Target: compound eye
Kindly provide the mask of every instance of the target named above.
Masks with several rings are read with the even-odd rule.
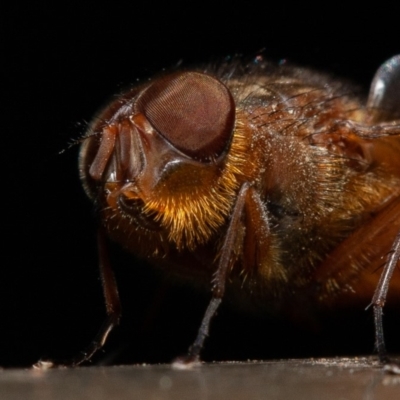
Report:
[[[177,149],[196,160],[204,161],[219,157],[226,150],[230,143],[233,132],[235,117],[235,105],[232,96],[227,87],[218,80],[206,74],[195,72],[181,72],[158,79],[140,94],[135,104],[135,111],[143,113],[154,128]]]

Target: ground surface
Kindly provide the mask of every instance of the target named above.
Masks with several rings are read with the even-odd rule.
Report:
[[[29,370],[4,370],[0,372],[0,399],[5,400],[22,399],[26,400],[71,399],[77,400],[90,398],[98,400],[155,399],[281,399],[289,400],[338,399],[383,399],[388,400],[400,398],[400,376],[385,374],[372,359],[360,358],[336,358],[334,359],[294,360],[287,361],[207,364],[188,370],[177,370],[168,365],[156,365],[100,367],[88,367],[71,369]]]

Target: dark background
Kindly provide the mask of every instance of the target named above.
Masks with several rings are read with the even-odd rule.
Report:
[[[113,3],[85,7],[82,3],[63,5],[8,5],[2,10],[1,68],[3,72],[1,136],[3,174],[1,231],[3,232],[0,274],[0,366],[29,366],[41,357],[67,358],[82,349],[93,337],[105,315],[97,267],[95,235],[96,229],[95,213],[80,185],[77,169],[77,145],[60,154],[74,140],[81,136],[88,121],[110,96],[128,85],[181,61],[186,64],[209,62],[238,54],[252,57],[262,50],[265,57],[315,67],[355,81],[367,88],[376,69],[383,61],[400,52],[396,11],[379,4],[368,10],[359,9],[357,14],[344,9],[333,9],[335,3],[325,3],[325,11],[303,7],[295,9],[286,4],[272,6],[267,2],[263,10],[245,1],[239,8],[210,6],[206,3],[191,4],[190,8],[160,6],[148,1],[146,6],[133,1],[124,5]],[[94,361],[106,363],[165,362],[184,352],[193,339],[209,298],[188,288],[172,287],[153,275],[152,270],[115,248],[113,253],[124,311],[121,327],[113,333],[105,349]],[[254,320],[223,307],[214,323],[204,354],[206,360],[251,359],[352,354],[370,354],[373,350],[372,312],[361,309],[349,319],[344,313],[338,319],[327,317],[319,332],[295,327],[284,321]],[[386,311],[388,343],[391,350],[400,352],[399,315]]]

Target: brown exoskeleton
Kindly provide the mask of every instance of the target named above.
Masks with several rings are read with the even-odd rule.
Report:
[[[392,298],[400,300],[400,279],[391,276],[399,263],[400,245],[400,56],[395,56],[380,67],[374,79],[366,103],[351,94],[349,87],[312,71],[260,62],[248,65],[227,65],[218,69],[203,69],[175,72],[158,77],[123,93],[99,114],[89,128],[81,149],[79,167],[86,192],[98,205],[104,232],[132,252],[156,265],[190,281],[202,282],[212,290],[212,297],[195,340],[188,353],[188,360],[198,360],[212,318],[225,294],[250,305],[283,311],[288,298],[311,301],[321,304],[338,303],[372,302],[375,318],[376,346],[381,362],[387,361],[382,328],[382,311],[390,282]],[[99,234],[100,261],[108,318],[97,339],[76,364],[88,359],[104,343],[109,332],[120,319],[119,299],[113,274],[104,254],[103,233]]]

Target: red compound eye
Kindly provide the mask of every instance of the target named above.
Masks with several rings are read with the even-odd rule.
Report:
[[[235,117],[235,105],[232,96],[227,87],[218,80],[206,74],[195,72],[183,72],[170,75],[157,80],[141,93],[135,103],[135,110],[144,114],[152,126],[176,148],[185,154],[197,160],[208,160],[219,156],[228,148],[233,132]]]

